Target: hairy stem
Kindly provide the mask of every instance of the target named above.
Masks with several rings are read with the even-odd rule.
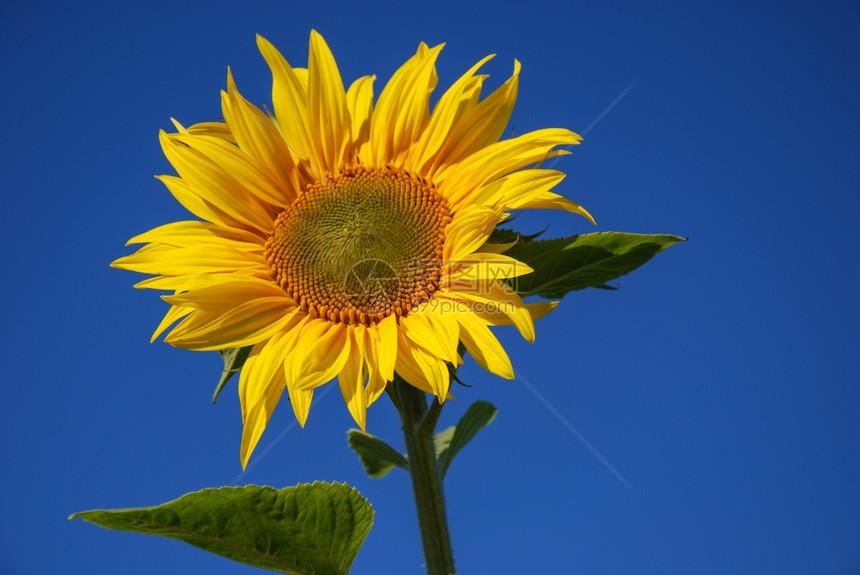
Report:
[[[438,469],[434,440],[434,430],[443,406],[434,398],[428,410],[426,394],[395,375],[394,390],[401,413],[407,453],[428,575],[454,575],[455,571],[441,476]]]

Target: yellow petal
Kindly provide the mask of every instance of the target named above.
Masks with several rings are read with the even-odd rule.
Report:
[[[360,77],[352,83],[346,94],[347,105],[351,119],[351,135],[357,149],[369,139],[370,123],[373,107],[373,83],[376,79],[376,75]]]
[[[415,345],[419,345],[439,359],[452,363],[457,363],[457,337],[458,333],[456,322],[450,314],[437,314],[426,310],[429,306],[424,306],[425,310],[421,308],[408,314],[400,320],[400,331]]]
[[[396,360],[396,329],[383,336],[387,341],[383,342],[383,339],[378,332],[378,325],[357,331],[356,341],[361,341],[362,352],[361,356],[364,367],[364,377],[367,381],[363,395],[366,408],[378,399],[385,390],[388,381],[393,380],[394,364]],[[380,366],[380,355],[383,351],[391,358],[390,375],[386,378],[380,370],[389,371],[387,367]],[[391,345],[395,346],[384,350],[382,349]]]
[[[235,218],[227,211],[222,209],[204,197],[205,190],[198,192],[179,177],[171,176],[156,176],[168,189],[177,201],[191,213],[207,221],[234,229],[245,230],[261,238],[265,239],[269,233],[248,226]]]
[[[239,270],[256,269],[265,269],[266,265],[261,254],[251,254],[228,247],[199,245],[177,248],[171,246],[148,244],[133,254],[119,258],[110,264],[112,267],[156,275],[173,276],[184,276],[208,273],[227,273]]]
[[[591,215],[582,207],[570,200],[549,191],[565,178],[565,174],[558,171],[546,169],[530,169],[519,171],[489,183],[478,190],[474,194],[463,201],[464,207],[473,203],[485,205],[500,205],[509,210],[518,209],[560,209],[581,215],[595,223]]]
[[[284,362],[285,358],[295,345],[296,338],[293,330],[299,328],[303,322],[303,318],[297,314],[292,316],[289,322],[278,332],[265,342],[256,345],[257,353],[253,362],[245,364],[242,370],[248,377],[246,384],[240,387],[240,400],[246,411],[252,409],[264,396],[260,391],[279,373],[284,376]]]
[[[206,351],[248,346],[270,338],[286,324],[295,310],[294,305],[288,299],[281,297],[265,297],[246,302],[219,316],[209,319],[210,315],[199,311],[184,320],[165,338],[166,342],[177,347],[195,350]],[[206,318],[206,322],[202,325],[194,319],[199,317]]]
[[[171,117],[171,121],[179,132],[185,134],[213,136],[229,142],[235,142],[231,129],[223,122],[204,122],[193,125],[187,128]]]
[[[226,276],[222,281],[212,281],[207,285],[193,289],[189,287],[187,292],[170,296],[163,296],[164,300],[174,305],[182,305],[210,312],[217,312],[222,313],[234,308],[241,303],[261,298],[284,298],[284,305],[295,304],[291,299],[286,296],[281,288],[274,282],[239,276]]]
[[[134,288],[145,289],[169,290],[179,293],[220,283],[245,279],[266,281],[271,284],[271,278],[267,272],[253,269],[245,269],[247,270],[220,272],[213,272],[198,274],[171,276],[160,276],[143,280],[135,284]]]
[[[438,358],[433,352],[426,350],[407,337],[403,330],[399,330],[398,353],[396,370],[407,382],[421,390],[434,394],[442,401],[446,398],[450,384],[450,373],[447,365],[444,360]]]
[[[185,317],[195,309],[193,308],[173,305],[170,308],[158,326],[150,339],[150,343],[154,342],[164,330],[181,318]]]
[[[559,302],[557,301],[551,301],[545,302],[542,301],[538,302],[525,303],[526,307],[535,322],[536,321],[544,317],[554,310],[558,306]]]
[[[521,202],[513,209],[556,209],[566,211],[580,215],[588,219],[591,223],[596,225],[596,222],[591,214],[583,207],[569,199],[557,194],[549,192],[542,192],[540,193],[532,193],[523,198]]]
[[[473,312],[493,325],[503,325],[496,322],[496,318],[507,324],[513,323],[527,341],[534,342],[535,332],[532,317],[522,299],[510,286],[499,280],[493,280],[483,283],[475,283],[470,290],[452,290],[448,288],[440,289],[434,296],[465,302],[469,305]]]
[[[529,266],[512,257],[496,253],[473,253],[461,259],[448,262],[450,271],[447,278],[449,286],[459,285],[464,282],[468,283],[481,280],[514,278],[535,271]]]
[[[521,67],[519,61],[515,60],[513,75],[501,86],[482,101],[466,107],[448,135],[443,149],[439,153],[433,165],[433,173],[442,168],[458,162],[472,154],[498,141],[504,131],[514,107],[518,89],[518,77]]]
[[[438,190],[448,201],[451,208],[455,210],[477,189],[489,182],[516,171],[528,165],[540,162],[554,154],[553,149],[559,146],[566,145],[570,146],[579,142],[581,138],[577,134],[561,128],[549,128],[528,133],[518,137],[494,143],[474,153],[460,162],[439,173],[436,180],[441,180]]]
[[[479,96],[483,77],[477,77],[473,76],[481,66],[494,56],[490,55],[482,59],[457,80],[441,97],[435,107],[426,130],[422,134],[420,138],[410,150],[406,168],[419,172],[426,176],[432,177],[433,173],[427,165],[440,160],[440,150],[449,140],[449,134],[466,107],[475,102]]]
[[[427,393],[433,393],[433,387],[428,380],[422,369],[418,364],[413,356],[412,349],[412,345],[409,339],[398,330],[398,343],[396,363],[396,373],[411,385]]]
[[[310,408],[312,404],[314,389],[303,390],[305,389],[298,389],[292,386],[287,386],[290,400],[296,418],[301,427],[305,426],[309,413]]]
[[[308,69],[308,129],[315,152],[317,168],[323,172],[334,172],[347,158],[351,159],[351,127],[344,86],[334,58],[323,37],[313,29],[310,35],[310,43]]]
[[[260,242],[258,236],[244,230],[227,228],[206,222],[193,220],[173,222],[160,226],[131,238],[125,245],[145,243],[160,243],[177,247],[183,247],[204,244],[223,245],[244,251],[262,253],[263,247]]]
[[[445,230],[446,235],[443,250],[443,258],[447,261],[456,261],[467,257],[485,243],[494,229],[505,217],[504,211],[498,208],[479,206],[471,206],[456,214],[452,221]]]
[[[366,354],[370,350],[366,327],[359,325],[352,330],[353,340],[350,346],[351,350],[345,368],[338,376],[338,380],[341,391],[348,408],[354,419],[363,432],[366,428],[366,414],[367,402],[364,385],[365,373],[364,367]]]
[[[387,382],[377,373],[371,373],[368,377],[368,383],[365,392],[367,407],[369,407],[386,391]]]
[[[278,332],[269,340],[257,343],[253,348],[240,371],[238,390],[239,398],[243,416],[243,420],[247,420],[247,415],[265,399],[265,392],[275,374],[276,369],[267,369],[278,356],[279,345],[283,341],[285,332]]]
[[[221,139],[209,136],[198,136],[178,134],[171,137],[175,140],[185,144],[207,159],[224,173],[222,178],[233,189],[240,186],[244,193],[253,194],[259,204],[265,203],[278,208],[282,208],[292,202],[294,195],[276,180],[268,175],[268,169],[255,158],[251,157],[236,146]]]
[[[362,156],[363,163],[372,166],[383,166],[390,163],[398,165],[408,149],[421,134],[429,119],[429,98],[437,83],[435,63],[443,44],[430,48],[422,43],[416,54],[400,67],[391,78],[380,95],[371,118],[369,153],[368,157]]]
[[[456,314],[455,315],[460,327],[460,338],[468,351],[479,365],[488,371],[507,379],[513,379],[515,375],[510,360],[501,344],[487,327],[487,323],[467,310]]]
[[[266,234],[271,232],[274,210],[257,196],[249,192],[222,167],[216,164],[200,151],[180,143],[175,136],[189,138],[180,134],[171,136],[162,131],[159,136],[165,155],[184,181],[206,201],[242,224],[244,228],[250,228]]]
[[[245,427],[242,456],[245,463],[274,409],[285,385],[285,358],[294,346],[296,341],[296,333],[307,319],[307,315],[300,314],[293,317],[288,325],[265,343],[256,345],[241,372],[240,378],[239,393]],[[290,389],[289,393],[294,412],[301,426],[305,424],[313,392]]]
[[[258,368],[260,362],[280,366],[278,358],[282,352],[272,339],[269,343],[262,343],[255,346],[240,373],[239,392],[243,423],[243,432],[240,453],[240,459],[244,469],[282,395],[285,384],[283,368],[271,369],[262,374]],[[298,407],[306,414],[313,394],[302,392],[295,398],[290,394],[294,409]],[[301,419],[299,423],[303,424],[305,420]]]
[[[385,318],[370,330],[373,343],[373,348],[376,366],[376,370],[384,382],[392,381],[394,376],[397,355],[398,333],[399,328],[396,321],[397,317],[393,314]]]
[[[222,112],[234,135],[239,148],[250,156],[258,159],[267,169],[273,180],[280,184],[280,188],[286,197],[288,203],[295,199],[305,183],[301,179],[292,154],[277,127],[265,113],[249,102],[240,94],[228,68],[228,91],[222,94]]]
[[[247,466],[252,454],[280,400],[285,386],[284,373],[283,368],[272,371],[270,379],[264,379],[256,378],[255,374],[248,370],[254,366],[255,360],[259,361],[254,350],[240,373],[239,387],[242,404],[242,421],[244,425],[242,431],[242,443],[239,455],[243,469]],[[300,425],[304,427],[313,398],[313,391],[306,391],[287,388],[293,410]],[[253,381],[259,387],[255,390],[248,389]],[[254,400],[253,406],[249,408],[247,402]]]
[[[334,324],[326,320],[312,318],[302,329],[295,347],[287,358],[287,371],[288,385],[293,388],[307,390],[320,386],[332,380],[344,369],[351,351],[351,339],[347,332],[349,328],[343,324]]]
[[[502,205],[509,210],[521,203],[525,194],[536,192],[548,191],[558,184],[565,178],[565,173],[556,170],[535,168],[520,170],[489,182],[477,190],[463,201],[463,205],[477,204],[486,205]]]
[[[307,71],[303,74],[291,67],[287,61],[271,43],[261,36],[257,35],[258,48],[271,69],[273,79],[272,100],[278,127],[291,151],[303,161],[317,160],[309,133],[307,121],[308,115],[308,92]]]

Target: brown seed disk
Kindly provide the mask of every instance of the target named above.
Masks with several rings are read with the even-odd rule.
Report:
[[[395,167],[373,168],[353,166],[308,187],[295,202],[277,216],[272,233],[265,244],[267,261],[275,281],[310,315],[341,323],[373,325],[394,312],[399,318],[429,299],[438,288],[442,270],[442,254],[446,226],[451,221],[446,204],[429,181]]]

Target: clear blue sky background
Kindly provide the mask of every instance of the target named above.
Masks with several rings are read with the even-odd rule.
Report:
[[[346,80],[375,72],[378,88],[421,41],[448,43],[439,61],[440,87],[446,86],[483,55],[499,53],[487,67],[494,87],[510,74],[514,57],[523,62],[520,96],[510,127],[517,133],[553,125],[583,131],[631,81],[636,86],[589,131],[582,146],[559,164],[570,175],[559,190],[590,209],[602,230],[675,233],[691,238],[618,282],[620,290],[576,293],[538,327],[538,342],[529,346],[510,329],[499,333],[519,371],[637,489],[634,495],[519,381],[500,380],[466,364],[458,402],[446,408],[443,425],[452,424],[473,399],[487,399],[499,407],[498,418],[456,460],[446,482],[458,566],[462,573],[860,573],[860,409],[857,224],[860,204],[860,5],[856,3],[603,3],[589,8],[540,1],[499,3],[493,9],[465,0],[440,4],[268,2],[44,3],[6,0],[0,7],[3,226],[3,367],[0,573],[250,573],[254,571],[174,541],[104,530],[66,516],[81,509],[152,505],[203,487],[230,484],[239,476],[240,413],[234,383],[214,406],[208,401],[221,367],[219,357],[146,343],[166,306],[153,293],[131,289],[138,276],[107,268],[130,236],[186,215],[152,175],[172,172],[157,143],[157,129],[169,129],[171,115],[184,123],[217,119],[229,64],[244,95],[259,104],[270,101],[270,75],[254,44],[257,31],[272,40],[295,65],[306,61],[309,30],[316,27],[330,43]],[[370,481],[344,440],[351,419],[336,388],[313,408],[307,429],[293,428],[238,482],[282,486],[319,479],[347,481],[374,503],[377,519],[353,573],[422,574],[422,559],[408,478],[401,472]],[[591,231],[584,219],[537,212],[519,220],[520,227],[557,236]],[[370,410],[368,431],[400,445],[395,412],[384,397]],[[284,404],[261,441],[264,448],[294,421],[291,410]]]

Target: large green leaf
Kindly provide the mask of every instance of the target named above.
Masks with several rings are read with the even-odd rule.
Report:
[[[368,475],[372,478],[381,478],[396,466],[408,470],[408,461],[404,456],[388,444],[376,437],[356,429],[348,430],[348,443],[358,455]]]
[[[667,247],[685,239],[676,235],[646,234],[636,234],[617,232],[601,232],[565,238],[518,242],[504,253],[534,268],[534,272],[509,280],[521,294],[536,295],[548,298],[559,298],[571,291],[592,287],[611,289],[606,283],[638,268]]]
[[[206,489],[184,495],[178,499],[155,507],[89,511],[73,514],[70,519],[78,518],[108,528],[174,538],[242,563],[293,575],[341,575],[347,573],[372,525],[374,509],[359,492],[345,484],[316,482],[281,489],[253,486]]]
[[[244,365],[254,346],[248,346],[241,348],[233,348],[219,351],[224,363],[224,367],[218,384],[213,394],[212,401],[214,403],[225,385],[235,373],[239,372]]]
[[[472,440],[479,431],[492,422],[497,412],[497,408],[491,403],[484,401],[476,401],[470,406],[457,424],[437,434],[435,438],[435,444],[440,472],[443,478],[456,455],[468,442]]]

